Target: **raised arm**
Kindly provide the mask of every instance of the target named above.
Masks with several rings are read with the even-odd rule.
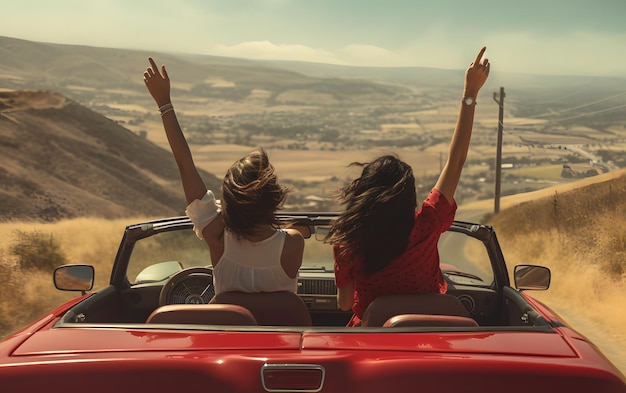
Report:
[[[448,157],[445,165],[437,181],[435,186],[446,198],[450,202],[452,201],[455,193],[468,152],[474,120],[475,104],[479,91],[487,79],[490,69],[490,65],[487,58],[481,59],[487,47],[483,47],[479,52],[475,60],[468,67],[465,74],[465,78],[463,94],[463,101],[460,105],[460,109],[456,126],[451,141]],[[466,103],[466,98],[471,98],[474,100],[470,103]]]
[[[148,90],[159,108],[163,108],[161,111],[162,120],[168,141],[179,169],[181,179],[186,198],[188,204],[197,199],[201,199],[205,194],[207,190],[205,185],[193,161],[190,149],[179,124],[174,110],[171,106],[170,89],[170,80],[164,65],[162,66],[160,72],[152,58],[148,58],[150,65],[144,73],[144,81]]]

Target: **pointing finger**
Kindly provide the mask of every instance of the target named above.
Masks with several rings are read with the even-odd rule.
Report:
[[[476,65],[480,64],[481,59],[486,49],[486,48],[484,45],[479,52],[474,63]]]
[[[157,73],[158,71],[158,67],[157,67],[155,62],[152,57],[149,57],[148,59],[150,63],[151,67],[150,67],[154,73]]]

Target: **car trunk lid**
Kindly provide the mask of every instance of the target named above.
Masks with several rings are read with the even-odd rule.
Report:
[[[290,332],[248,331],[244,330],[234,331],[167,330],[155,329],[133,329],[100,327],[98,328],[57,328],[38,332],[26,340],[13,352],[13,356],[101,352],[163,351],[230,350],[262,350],[266,349],[289,350],[298,350],[301,345],[301,332],[296,331]]]
[[[365,350],[404,351],[431,353],[482,354],[498,354],[561,357],[575,357],[576,353],[560,335],[554,332],[534,331],[523,332],[519,331],[502,331],[495,333],[491,331],[451,332],[411,332],[406,330],[390,332],[386,334],[379,332],[365,332],[357,334],[333,333],[308,333],[303,336],[302,349]]]
[[[329,350],[356,351],[360,350],[463,354],[499,354],[558,357],[575,357],[576,353],[562,337],[554,331],[547,332],[543,331],[478,331],[418,332],[400,329],[347,329],[343,331],[301,331],[297,329],[269,330],[242,329],[227,331],[144,329],[133,329],[109,327],[85,327],[81,328],[56,328],[35,333],[14,350],[13,356],[92,352],[191,350],[261,350],[265,349],[280,350]]]

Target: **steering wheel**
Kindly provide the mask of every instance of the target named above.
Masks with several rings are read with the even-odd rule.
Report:
[[[212,269],[205,267],[192,267],[180,271],[170,277],[161,290],[159,298],[159,306],[171,304],[208,304],[214,295],[213,276]]]

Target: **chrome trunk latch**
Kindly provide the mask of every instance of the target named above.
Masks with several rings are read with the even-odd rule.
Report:
[[[323,366],[311,364],[266,364],[261,367],[261,378],[264,389],[268,392],[318,392],[322,389],[325,377],[325,370]]]

